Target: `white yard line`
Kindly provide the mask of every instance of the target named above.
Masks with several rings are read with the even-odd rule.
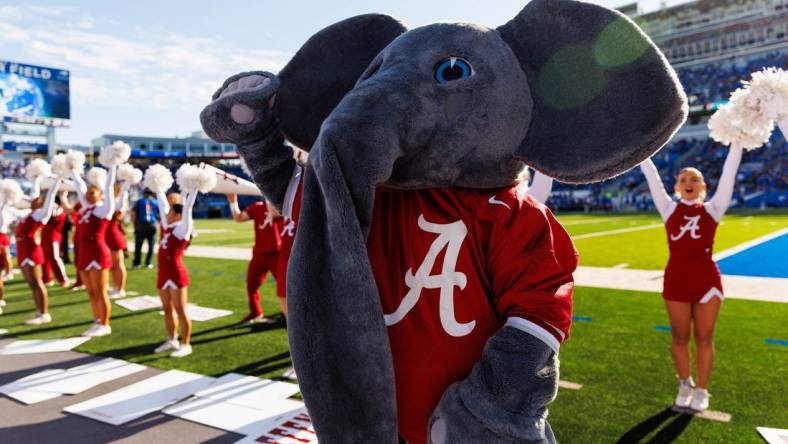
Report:
[[[663,282],[663,271],[656,270],[621,269],[609,268],[580,266],[573,275],[576,285],[580,286],[626,290],[661,293]],[[722,279],[725,298],[788,303],[788,279],[744,276],[723,275]]]
[[[658,224],[652,224],[641,226],[624,228],[606,231],[588,233],[580,235],[572,236],[571,237],[573,240],[589,238],[612,235],[630,232],[646,230],[665,226],[660,223]]]
[[[758,245],[764,243],[788,233],[788,227],[782,229],[746,242],[737,245],[731,248],[724,250],[713,255],[713,259],[717,261],[734,255]]]

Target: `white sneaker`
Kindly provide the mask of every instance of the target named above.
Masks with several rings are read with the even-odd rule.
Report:
[[[0,300],[0,307],[4,307],[6,306],[6,302],[3,298],[3,300]]]
[[[49,323],[52,321],[51,315],[49,313],[45,313],[43,314],[39,314],[35,317],[29,320],[24,323],[26,325],[40,325],[44,324]]]
[[[109,297],[112,299],[117,299],[126,297],[126,293],[125,290],[111,290],[109,293]]]
[[[710,395],[706,389],[697,388],[695,390],[694,397],[692,400],[690,408],[693,410],[700,412],[707,410],[709,406],[709,401]]]
[[[294,367],[289,367],[283,374],[283,378],[295,381],[297,381],[297,376]]]
[[[191,345],[187,344],[188,345],[182,345],[176,350],[172,353],[169,356],[173,358],[181,358],[189,355],[192,353],[192,349]]]
[[[0,305],[0,314],[4,313],[3,312],[2,308],[3,306],[4,305]],[[2,302],[1,300],[0,302]]]
[[[176,339],[172,339],[172,338],[165,341],[153,351],[157,354],[165,352],[171,350],[177,350],[180,346],[180,342]]]
[[[274,324],[277,322],[273,319],[262,316],[258,316],[247,321],[246,324],[254,324],[269,325]]]
[[[103,325],[99,323],[94,323],[89,329],[82,334],[82,336],[91,337],[97,337],[106,336],[112,333],[111,327]]]
[[[687,381],[680,381],[679,387],[679,391],[674,403],[675,406],[681,408],[689,408],[693,400],[694,390],[692,385],[691,380]]]

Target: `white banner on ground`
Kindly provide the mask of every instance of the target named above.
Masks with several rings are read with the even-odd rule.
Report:
[[[68,351],[82,344],[90,339],[89,337],[73,337],[71,338],[48,340],[19,340],[0,348],[0,355],[28,354],[54,352]]]
[[[160,309],[162,306],[161,300],[157,297],[147,295],[113,301],[116,304],[131,311],[139,311],[153,309]]]
[[[60,397],[59,393],[36,391],[31,389],[45,381],[50,381],[63,373],[64,369],[48,369],[22,378],[0,387],[0,392],[16,400],[28,405]]]
[[[201,163],[198,167],[215,173],[217,177],[216,185],[211,192],[222,194],[232,193],[240,195],[262,196],[262,194],[255,184],[252,182],[224,171],[220,169],[204,163]]]
[[[318,444],[317,436],[305,408],[303,408],[298,411],[289,413],[268,424],[256,430],[245,430],[247,436],[243,439],[236,442],[236,444]]]
[[[145,366],[111,358],[101,360],[66,370],[60,369],[50,369],[30,375],[0,387],[0,392],[27,404],[31,404],[52,399],[65,394],[74,395],[90,389],[100,384],[144,370]]]
[[[245,429],[258,430],[263,429],[283,416],[300,411],[304,406],[302,402],[287,398],[299,392],[298,385],[231,373],[221,377],[205,390],[195,393],[193,398],[168,408],[163,412],[169,415],[217,428],[243,434]]]
[[[115,425],[120,425],[164,408],[190,396],[199,391],[209,386],[216,379],[197,374],[176,370],[171,370],[96,398],[64,408],[63,411],[94,419],[103,422]]]
[[[40,384],[32,388],[37,391],[41,391],[72,395],[81,393],[103,383],[139,372],[145,370],[146,366],[112,358],[107,358],[95,362],[68,369],[53,380],[45,383]]]

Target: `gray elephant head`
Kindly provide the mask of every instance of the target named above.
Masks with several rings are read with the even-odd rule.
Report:
[[[371,221],[376,187],[383,185],[401,189],[440,187],[494,188],[515,185],[528,165],[562,181],[579,183],[603,180],[630,169],[662,147],[686,118],[687,101],[674,73],[659,50],[632,21],[614,10],[570,0],[533,0],[510,22],[496,29],[468,24],[435,24],[407,31],[396,20],[380,15],[359,16],[328,28],[310,39],[281,73],[273,116],[282,135],[311,153],[306,175],[298,231],[288,273],[289,336],[294,361],[305,400],[322,442],[397,442],[393,371],[385,326],[365,243]],[[223,138],[225,125],[206,118],[202,119],[208,134]],[[254,172],[255,153],[243,152]],[[251,132],[243,139],[258,140],[265,135]]]

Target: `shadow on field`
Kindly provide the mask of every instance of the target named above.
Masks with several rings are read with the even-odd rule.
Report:
[[[233,372],[256,376],[262,375],[271,372],[284,369],[290,367],[292,364],[289,352],[284,352],[267,357],[259,361],[241,366],[227,371],[227,373]]]
[[[86,304],[90,302],[86,300],[75,300],[75,301],[57,304],[49,304],[48,307],[50,310],[56,308],[68,306],[82,304]],[[4,311],[3,314],[7,316],[24,313],[35,313],[36,309],[31,306],[31,308],[12,311]]]
[[[690,423],[694,416],[690,414],[676,412],[668,407],[638,424],[625,433],[616,443],[619,444],[626,444],[639,443],[665,423],[671,421],[659,430],[652,438],[643,442],[652,443],[671,443],[679,437]]]

